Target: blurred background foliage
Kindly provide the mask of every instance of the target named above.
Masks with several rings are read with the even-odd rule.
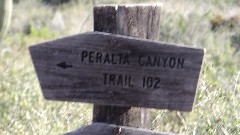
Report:
[[[180,0],[176,1],[172,0],[21,0],[14,0],[11,20],[11,24],[7,32],[1,40],[0,47],[0,133],[7,134],[61,134],[91,123],[92,113],[92,105],[88,104],[65,102],[48,101],[43,98],[28,50],[28,46],[38,43],[75,34],[93,30],[93,15],[92,11],[94,4],[118,4],[141,3],[163,3],[160,26],[161,31],[159,40],[166,42],[174,42],[180,44],[186,44],[190,46],[206,48],[205,62],[203,68],[199,84],[198,92],[194,106],[193,111],[189,113],[184,112],[152,109],[152,129],[157,131],[178,133],[183,134],[196,134],[231,135],[240,133],[240,38],[240,0]]]
[[[3,35],[4,35],[7,30],[8,26],[10,22],[12,10],[12,0],[1,0],[0,3],[0,40]]]

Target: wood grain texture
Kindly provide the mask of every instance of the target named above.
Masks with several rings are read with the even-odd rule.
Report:
[[[56,40],[33,46],[29,48],[44,96],[46,99],[68,101],[75,101],[101,104],[105,105],[128,106],[132,106],[154,108],[176,110],[187,111],[191,111],[195,95],[203,58],[204,50],[200,49],[180,46],[168,43],[163,43],[136,38],[112,34],[97,32],[91,32],[89,33],[81,34]],[[172,68],[170,60],[165,67],[162,60],[159,65],[151,66],[139,66],[139,56],[166,58],[169,60],[172,58],[180,58],[184,59],[184,65],[178,68],[177,64]],[[112,54],[114,54],[116,59],[121,58],[116,54],[122,54],[129,57],[129,64],[114,64],[110,62],[104,63],[104,60],[96,62],[97,56],[97,52],[102,53],[102,58],[105,59],[107,54],[113,58]],[[160,80],[156,87],[143,87],[143,77],[159,78]],[[119,75],[124,75],[131,76],[131,85],[123,82],[118,85]],[[109,79],[110,75],[115,75],[115,79]],[[85,57],[84,52],[88,52],[88,57]],[[106,80],[104,74],[109,74]],[[147,58],[141,62],[147,62]]]
[[[119,126],[111,124],[112,125],[100,123],[93,123],[93,124],[86,126],[83,127],[74,131],[64,134],[67,135],[174,135],[176,134],[166,133],[160,133],[154,132],[150,130],[141,129],[137,128],[132,128],[123,126]]]
[[[141,4],[143,5],[103,5],[95,6],[94,9],[94,31],[104,32],[123,35],[131,36],[136,37],[147,39],[158,40],[160,28],[159,26],[160,20],[161,4],[153,4],[147,5]]]
[[[131,36],[156,40],[158,39],[159,31],[160,27],[159,26],[161,5],[157,4],[146,5],[140,4],[134,5],[99,5],[94,7],[94,30],[96,31],[112,33]],[[126,126],[135,127],[150,128],[151,123],[150,118],[150,109],[146,108],[132,107],[123,107],[104,105],[94,104],[93,115],[93,122],[106,122],[112,124],[122,125]]]

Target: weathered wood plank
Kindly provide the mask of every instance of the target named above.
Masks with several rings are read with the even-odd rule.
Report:
[[[176,134],[168,133],[159,133],[148,130],[136,128],[132,128],[123,126],[119,126],[111,124],[112,125],[100,123],[93,123],[93,124],[86,126],[83,127],[74,131],[64,134],[67,135],[174,135]]]
[[[124,36],[97,32],[91,32],[77,35],[56,40],[33,46],[29,48],[35,68],[37,73],[45,99],[68,101],[76,101],[121,106],[133,106],[174,110],[191,111],[195,95],[203,58],[204,50],[201,49],[179,46],[173,44],[157,42]]]
[[[159,31],[160,14],[161,4],[131,4],[129,5],[99,5],[94,7],[94,30],[96,31],[112,33],[131,36],[156,40],[158,39]],[[94,104],[93,115],[93,122],[106,122],[112,124],[135,127],[150,128],[151,123],[150,118],[150,109],[146,108],[134,107],[123,107],[107,105]]]
[[[147,129],[151,127],[150,114],[150,109],[148,108],[121,106],[103,105],[96,105],[95,103],[93,113],[93,122],[100,122],[104,123],[113,124],[119,125],[132,127],[143,128]]]

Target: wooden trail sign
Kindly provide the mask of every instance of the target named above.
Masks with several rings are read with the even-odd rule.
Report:
[[[173,44],[157,42],[148,40],[118,35],[100,32],[89,32],[36,45],[30,47],[30,51],[43,93],[46,99],[66,101],[75,101],[102,104],[105,105],[128,106],[132,106],[154,108],[176,110],[187,111],[191,111],[195,96],[204,53],[203,49],[178,46]]]

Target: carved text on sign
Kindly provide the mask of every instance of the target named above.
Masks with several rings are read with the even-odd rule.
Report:
[[[90,51],[85,50],[81,52],[81,62],[85,62],[97,64],[101,64],[118,65],[125,65],[127,66],[131,64],[130,57],[127,53],[108,53],[104,52]],[[143,67],[156,67],[169,68],[174,69],[172,68],[179,69],[183,69],[184,67],[184,63],[185,59],[184,58],[176,57],[165,57],[150,55],[142,55],[142,54],[137,57],[138,65],[138,66]]]

